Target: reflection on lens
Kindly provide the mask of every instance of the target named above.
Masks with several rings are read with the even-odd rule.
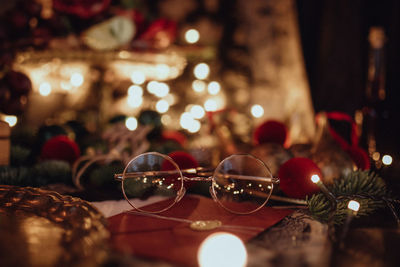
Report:
[[[272,192],[273,184],[264,178],[272,178],[271,173],[265,164],[260,160],[250,155],[232,155],[221,162],[216,169],[213,176],[213,190],[218,201],[225,209],[235,213],[245,214],[253,212],[257,210],[267,202]]]
[[[183,189],[183,182],[182,175],[177,165],[167,156],[155,152],[151,152],[140,155],[129,162],[123,173],[123,178],[122,187],[124,196],[134,208],[147,212],[160,212],[169,208],[174,204],[179,192]],[[145,200],[151,197],[164,197],[166,200],[163,205],[158,204],[139,208],[134,206],[130,199],[137,198]]]

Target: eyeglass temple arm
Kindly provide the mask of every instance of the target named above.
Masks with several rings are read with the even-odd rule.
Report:
[[[125,173],[125,177],[128,178],[135,178],[143,176],[155,176],[166,175],[177,174],[180,172],[177,170],[164,170],[162,171],[153,171],[137,172]],[[206,177],[210,175],[203,172],[201,173],[198,173],[206,169],[200,167],[198,168],[193,168],[181,170],[182,174],[195,174],[201,176],[199,175]],[[122,181],[124,174],[120,173],[118,174],[114,174],[114,179],[117,180]]]
[[[276,184],[279,184],[279,178],[269,177],[250,176],[246,175],[228,174],[216,174],[221,177],[227,179],[248,180],[258,182],[268,182]],[[180,170],[184,174],[194,174],[200,177],[184,177],[183,176],[184,180],[190,181],[207,180],[211,180],[212,171],[208,169],[203,168],[195,168]],[[165,170],[167,171],[155,171],[139,172],[125,173],[125,178],[135,178],[143,176],[155,176],[175,174],[180,172],[176,170],[169,170],[171,171]],[[113,179],[117,180],[122,181],[123,177],[123,174],[115,174]]]

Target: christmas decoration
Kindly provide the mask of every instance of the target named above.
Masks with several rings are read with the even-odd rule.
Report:
[[[197,168],[198,167],[198,163],[194,157],[190,154],[184,151],[175,151],[168,154],[168,156],[172,158],[177,164],[181,170],[193,168]],[[175,169],[175,165],[174,167],[169,161],[164,161],[162,166],[161,169],[164,170],[170,170]]]
[[[312,160],[305,158],[292,158],[284,163],[279,169],[278,176],[280,180],[280,188],[287,196],[295,198],[304,198],[313,194],[319,191],[319,187],[312,182],[311,179],[312,175],[319,175],[317,176],[322,177],[321,171],[318,167]]]
[[[264,143],[254,147],[249,153],[260,159],[268,166],[273,176],[276,177],[278,176],[278,172],[281,165],[294,156],[280,144],[276,143]]]
[[[60,135],[52,138],[47,141],[43,146],[41,150],[41,154],[40,155],[41,159],[46,160],[52,159],[53,160],[63,160],[71,164],[76,161],[80,154],[80,150],[77,144],[72,140],[66,136]]]
[[[165,48],[171,45],[175,41],[177,33],[177,26],[176,22],[164,18],[160,18],[153,21],[147,28],[139,37],[140,40],[146,42],[149,47],[153,47],[159,49]]]
[[[0,112],[7,114],[19,115],[23,113],[26,108],[28,101],[28,95],[32,89],[32,85],[30,80],[24,73],[12,70],[8,70],[5,74],[0,81]]]
[[[171,157],[181,170],[195,168],[199,167],[199,165],[196,159],[190,154],[184,151],[175,151],[170,153],[169,152],[168,156]],[[170,161],[164,161],[161,170],[174,170],[176,167],[171,164]],[[195,184],[195,182],[190,182],[186,181],[185,183],[185,187],[189,188]],[[192,176],[189,174],[185,176]]]
[[[316,119],[317,121],[317,133],[315,141],[311,149],[311,158],[318,166],[321,170],[323,174],[321,178],[324,183],[327,184],[333,183],[334,179],[337,179],[353,171],[354,165],[353,161],[350,157],[340,146],[331,135],[329,123],[326,113],[322,113],[318,114]]]
[[[86,30],[83,34],[83,42],[89,47],[96,50],[112,50],[120,47],[129,43],[132,39],[136,33],[136,29],[134,24],[131,20],[126,17],[122,16],[116,16],[112,18],[95,25]]]
[[[345,113],[339,112],[327,112],[326,116],[329,120],[334,121],[344,122],[349,124],[351,128],[350,131],[350,138],[349,136],[350,141],[348,141],[340,135],[338,131],[336,131],[330,124],[329,128],[330,134],[343,150],[347,152],[357,167],[358,169],[365,170],[370,169],[370,162],[368,154],[365,150],[358,146],[359,140],[357,130],[357,126],[353,119],[349,115]]]
[[[342,224],[346,218],[347,214],[347,205],[350,200],[355,200],[360,203],[360,208],[358,212],[357,217],[370,215],[371,214],[378,209],[388,205],[391,209],[391,203],[398,202],[398,201],[390,198],[390,194],[383,179],[375,173],[367,171],[354,171],[347,175],[335,180],[333,184],[327,186],[329,190],[333,193],[337,201],[337,207],[334,213],[333,221],[337,224]],[[307,200],[309,210],[316,219],[326,222],[329,217],[330,209],[331,206],[329,201],[323,193],[317,193]]]
[[[112,0],[91,0],[87,1],[65,0],[53,0],[53,9],[62,13],[73,15],[83,19],[88,19],[93,17],[101,13],[106,10],[109,6]]]
[[[58,183],[71,184],[71,169],[70,164],[64,161],[50,160],[48,161],[44,161],[31,166],[24,165],[19,167],[9,166],[0,166],[0,184],[10,185],[27,186],[32,186],[37,187],[46,185],[54,183]]]
[[[288,135],[288,131],[286,126],[282,123],[278,121],[272,120],[268,120],[260,125],[255,129],[253,138],[256,145],[259,144],[270,142],[277,143],[283,145],[284,145]]]

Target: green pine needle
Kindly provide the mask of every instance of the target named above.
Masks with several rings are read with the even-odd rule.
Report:
[[[327,187],[335,196],[338,202],[336,211],[335,211],[333,219],[335,224],[342,224],[346,218],[348,213],[347,203],[351,200],[357,200],[360,204],[360,208],[357,214],[357,217],[364,216],[368,216],[378,209],[383,207],[385,205],[383,198],[388,195],[386,185],[383,179],[373,172],[365,171],[355,171],[339,179],[338,179],[331,185]],[[327,223],[330,214],[331,204],[323,193],[317,193],[307,200],[309,210],[314,218]]]

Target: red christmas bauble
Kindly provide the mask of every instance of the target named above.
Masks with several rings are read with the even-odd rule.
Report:
[[[187,140],[186,136],[182,133],[178,131],[168,130],[164,130],[162,133],[162,139],[165,141],[171,140],[177,143],[183,147],[186,145]]]
[[[318,192],[320,190],[318,186],[311,181],[311,176],[317,174],[322,180],[322,175],[321,171],[317,165],[311,160],[307,158],[297,157],[298,158],[293,158],[285,162],[280,168],[278,174],[280,181],[280,188],[287,196],[295,198],[304,198]]]
[[[194,168],[198,167],[198,163],[196,159],[190,154],[184,151],[175,151],[168,154],[168,156],[172,158],[177,164],[181,170],[187,169]],[[176,168],[168,161],[164,161],[162,166],[162,170],[170,170]]]
[[[284,145],[288,135],[288,131],[286,125],[278,121],[272,120],[268,120],[257,127],[254,132],[253,139],[255,144],[257,145],[259,144],[271,142],[276,143],[283,145]]]
[[[58,135],[46,141],[41,150],[41,159],[46,160],[63,160],[69,162],[71,165],[80,155],[80,150],[78,146],[75,141],[64,135]]]
[[[175,151],[168,154],[177,164],[181,170],[189,169],[193,168],[197,168],[199,165],[196,159],[190,154],[184,151]],[[174,167],[169,161],[164,161],[161,168],[163,170],[171,170],[175,169],[175,165]],[[194,182],[185,182],[186,186],[190,187],[193,183]],[[192,175],[183,175],[189,177]]]

